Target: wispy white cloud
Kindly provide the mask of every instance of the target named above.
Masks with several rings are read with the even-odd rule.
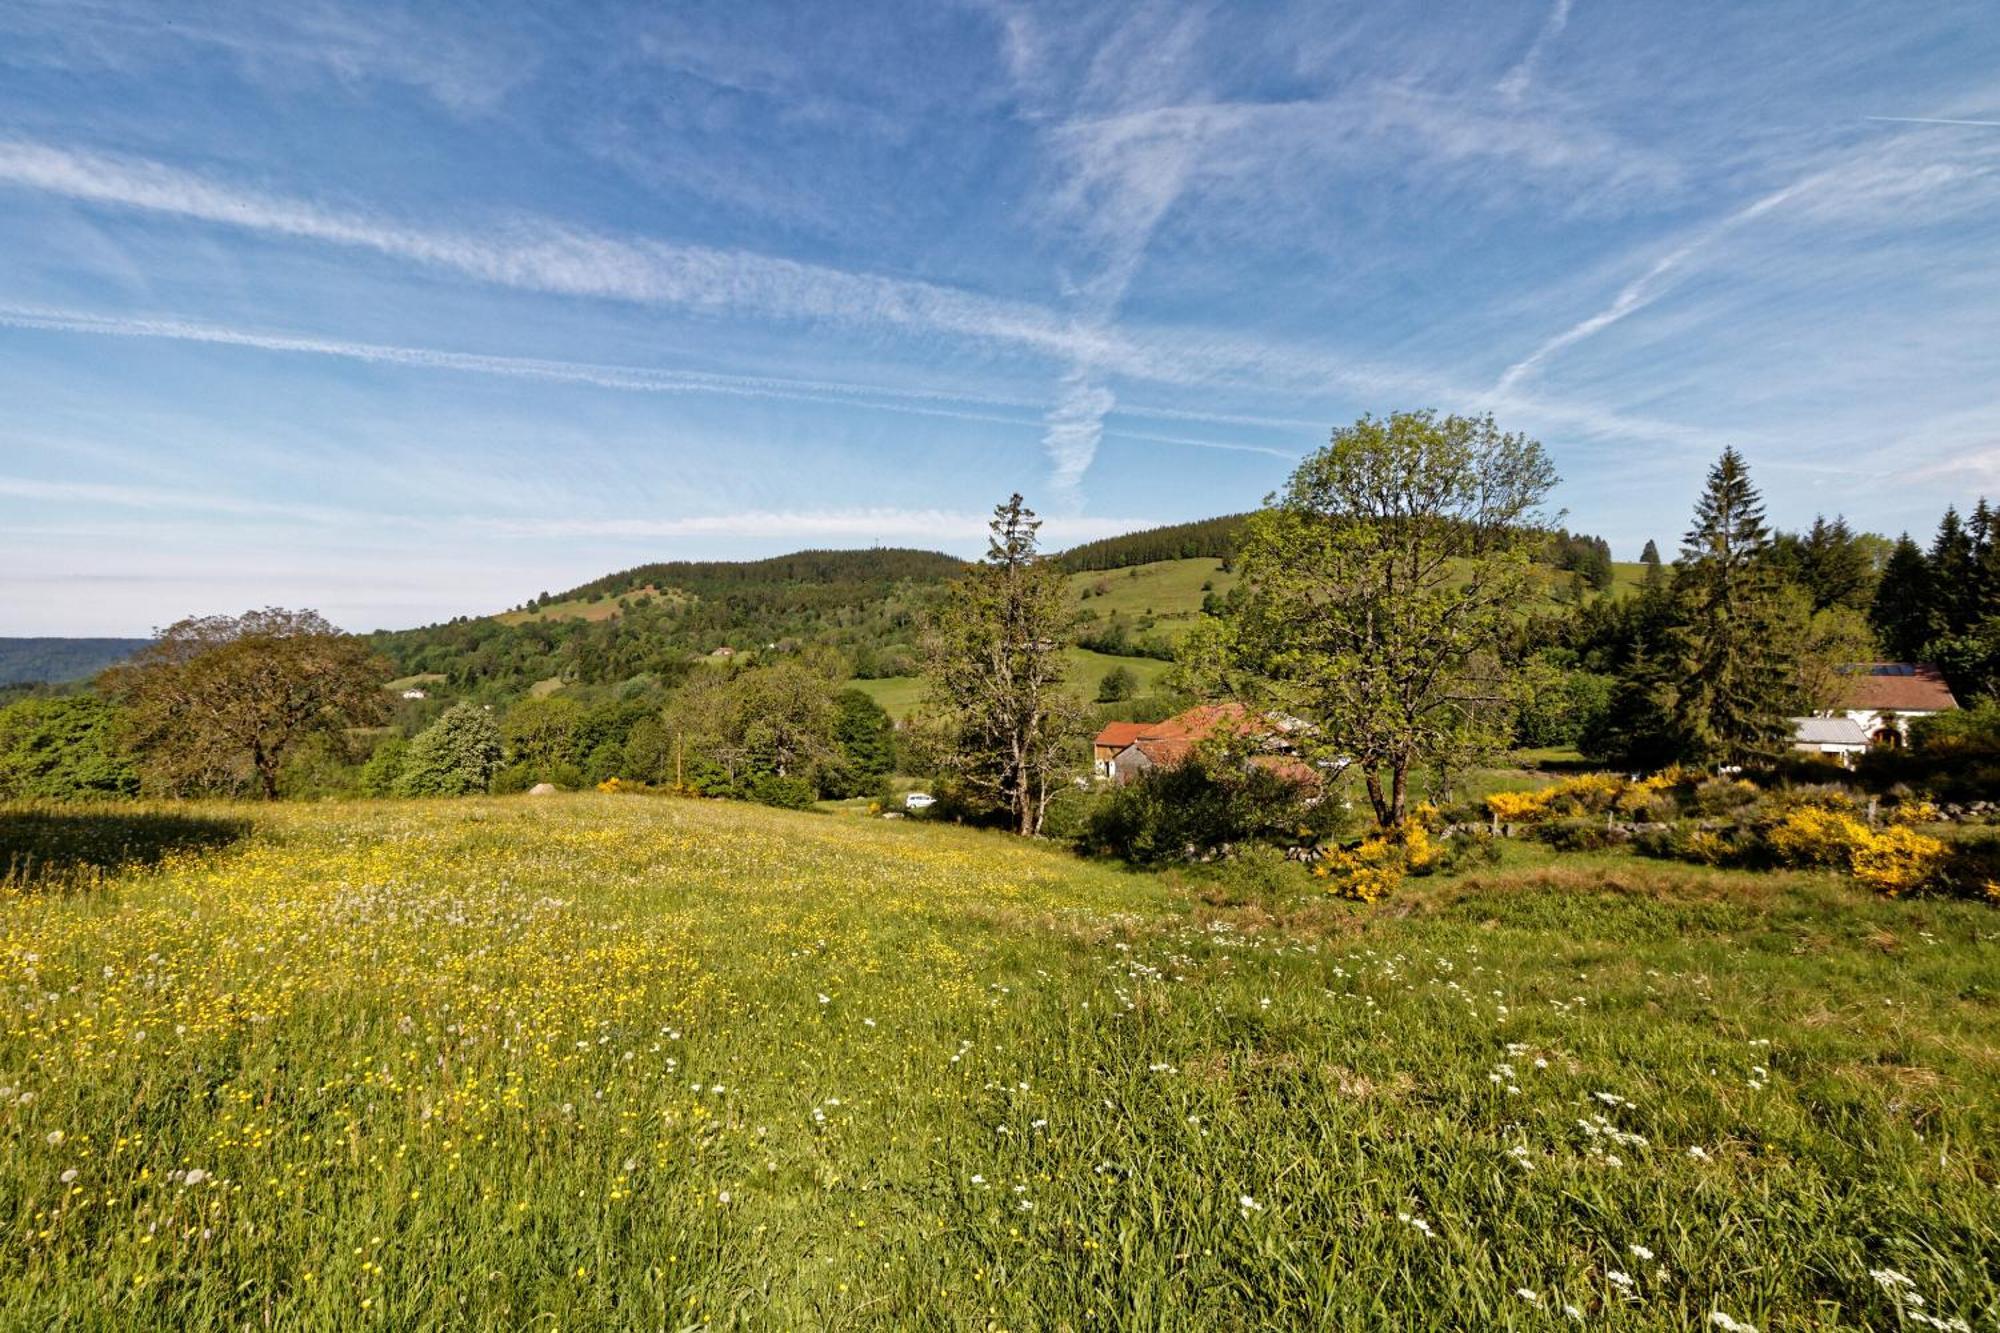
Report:
[[[1496,91],[1511,101],[1517,101],[1525,96],[1535,77],[1546,49],[1556,41],[1567,26],[1573,0],[1554,0],[1535,39],[1523,57],[1499,82]]]
[[[1894,141],[1847,150],[1717,219],[1685,232],[1617,290],[1609,304],[1548,338],[1504,369],[1495,387],[1498,393],[1511,391],[1558,354],[1647,308],[1721,252],[1723,243],[1748,226],[1765,218],[1781,218],[1797,224],[1908,227],[1912,208],[1922,202],[1926,221],[1937,221],[1950,214],[1990,206],[2000,182],[2000,153],[1954,160],[1925,158],[1905,136]]]
[[[0,327],[122,338],[155,339],[338,358],[363,363],[581,385],[620,392],[712,395],[861,407],[906,414],[1033,428],[1038,420],[1022,414],[1046,409],[1043,402],[1025,397],[850,382],[658,369],[503,356],[244,330],[187,320],[123,318],[70,310],[0,305]],[[1325,423],[1308,419],[1194,411],[1125,403],[1116,410],[1130,416],[1272,430],[1320,429]],[[1121,437],[1228,451],[1248,451],[1290,457],[1285,451],[1230,442],[1119,431]],[[1080,428],[1102,434],[1106,403],[1090,403],[1077,415]],[[1046,410],[1045,424],[1063,411],[1067,395]]]
[[[502,25],[437,22],[392,0],[380,0],[361,11],[325,0],[288,0],[285,4],[233,3],[164,6],[120,0],[18,0],[0,9],[0,32],[13,33],[15,59],[80,68],[137,69],[195,48],[221,53],[260,85],[288,93],[297,91],[303,80],[332,81],[351,87],[383,82],[417,88],[454,112],[481,113],[491,110],[531,75],[537,62],[531,44],[505,41]]]
[[[99,205],[144,211],[375,252],[508,287],[717,312],[745,311],[782,319],[898,327],[1013,344],[1064,357],[1088,351],[1090,341],[1036,306],[928,283],[853,272],[750,252],[610,236],[539,221],[522,221],[498,233],[455,232],[416,227],[216,182],[160,163],[16,140],[0,142],[0,182]]]
[[[984,537],[991,519],[991,513],[927,509],[854,508],[819,510],[754,510],[673,518],[612,517],[471,519],[469,527],[502,535],[541,538],[707,538],[870,541],[879,540],[962,543]],[[1051,515],[1044,519],[1043,538],[1058,546],[1153,526],[1155,519]]]
[[[213,493],[116,484],[0,475],[0,496],[48,503],[65,503],[168,512],[202,512],[244,517],[263,517],[320,524],[348,523],[358,517],[354,511],[302,504],[241,498]]]
[[[0,140],[0,182],[115,208],[128,208],[376,252],[509,287],[717,312],[884,327],[1000,345],[1055,359],[1079,379],[1062,390],[1077,395],[1043,421],[1052,461],[1065,476],[1081,476],[1091,419],[1119,409],[1103,376],[1207,390],[1229,387],[1321,395],[1328,391],[1447,404],[1469,402],[1479,392],[1431,372],[1362,362],[1348,354],[1296,341],[1274,342],[1246,334],[1057,315],[1046,308],[922,282],[862,274],[762,255],[581,232],[547,223],[525,222],[500,232],[467,233],[426,229],[215,182],[160,163],[64,149],[21,140]],[[608,387],[666,388],[667,378],[612,385],[630,372],[577,368],[561,362],[474,365],[476,358],[435,363],[450,368],[583,380],[593,374]],[[1102,252],[1129,266],[1142,251],[1147,214],[1141,208],[1119,246]],[[1657,438],[1652,422],[1593,411],[1600,428],[1640,439]],[[1098,290],[1098,309],[1111,310],[1106,294],[1120,290],[1120,262],[1096,271],[1112,279]],[[1140,173],[1159,210],[1174,194]],[[404,349],[365,352],[384,360],[433,354]],[[806,392],[774,382],[765,392]]]
[[[74,311],[0,306],[0,327],[131,338],[172,340],[333,357],[369,363],[580,385],[626,392],[680,394],[690,393],[861,406],[903,413],[1019,425],[1033,424],[1028,418],[941,405],[959,403],[1033,411],[1043,405],[1035,400],[994,395],[832,381],[668,370],[492,355],[251,331],[189,321],[119,318]]]
[[[1867,121],[1897,123],[1990,128],[2000,128],[2000,120],[1957,119],[1933,117],[1905,117],[1872,115],[1863,117]]]

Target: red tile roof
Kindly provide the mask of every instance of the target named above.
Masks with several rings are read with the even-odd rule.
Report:
[[[1099,747],[1122,749],[1157,729],[1158,724],[1127,722],[1113,722],[1106,725],[1095,738],[1094,744]]]
[[[1842,706],[1846,710],[1888,712],[1932,712],[1954,710],[1959,706],[1936,667],[1926,664],[1900,663],[1865,663],[1842,668],[1847,677]]]
[[[1133,742],[1141,752],[1157,766],[1170,767],[1186,759],[1193,749],[1195,743],[1187,737],[1177,736],[1152,737],[1148,736]]]

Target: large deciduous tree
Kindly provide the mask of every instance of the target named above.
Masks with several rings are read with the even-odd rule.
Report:
[[[385,710],[384,682],[391,668],[362,641],[341,632],[315,611],[269,608],[240,615],[187,618],[159,632],[153,644],[99,678],[102,689],[120,702],[148,785],[172,793],[233,789],[250,782],[268,799],[277,798],[279,773],[286,755],[305,739],[379,721]]]
[[[1285,489],[1250,519],[1238,560],[1241,575],[1235,615],[1197,630],[1186,660],[1195,677],[1218,674],[1234,692],[1316,724],[1311,734],[1292,738],[1321,757],[1349,759],[1361,773],[1376,819],[1385,826],[1405,817],[1412,769],[1421,764],[1447,770],[1503,737],[1519,690],[1499,650],[1532,586],[1531,555],[1544,545],[1542,506],[1557,477],[1538,442],[1500,430],[1490,417],[1439,416],[1426,410],[1366,418],[1334,431],[1329,445],[1300,464]]]
[[[1073,621],[1065,576],[1038,552],[1038,521],[1017,493],[994,511],[986,559],[953,587],[927,628],[929,695],[938,715],[939,770],[970,798],[1004,810],[1014,831],[1029,836],[1039,833],[1050,796],[1075,765],[1072,750],[1081,729],[1080,708],[1064,691],[1065,649]]]

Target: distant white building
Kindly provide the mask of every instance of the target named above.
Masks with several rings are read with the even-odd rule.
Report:
[[[1842,668],[1847,680],[1840,708],[1829,716],[1844,717],[1861,729],[1871,743],[1898,747],[1907,740],[1910,720],[1958,709],[1958,705],[1940,672],[1930,664],[1881,662],[1855,664]]]
[[[1822,756],[1846,766],[1851,765],[1855,757],[1866,752],[1871,743],[1869,735],[1857,722],[1846,716],[1834,717],[1799,717],[1790,719],[1794,729],[1792,748],[1796,751]]]
[[[421,700],[427,698],[427,692],[420,688],[413,688],[401,690],[400,697],[406,700]]]

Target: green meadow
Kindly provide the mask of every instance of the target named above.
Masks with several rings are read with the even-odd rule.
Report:
[[[0,1006],[0,1324],[20,1328],[1552,1328],[1988,1328],[1999,1315],[2000,926],[1990,908],[1959,901],[1877,899],[1829,876],[1724,872],[1510,846],[1498,867],[1409,883],[1374,908],[1328,899],[1286,868],[1147,875],[1079,861],[1060,849],[952,827],[640,796],[0,812]]]

